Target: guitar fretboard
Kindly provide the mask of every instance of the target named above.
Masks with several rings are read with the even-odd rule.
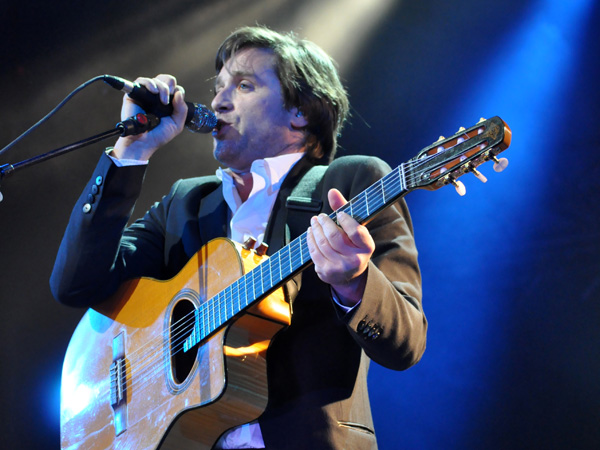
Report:
[[[182,346],[186,351],[210,335],[224,324],[250,305],[264,297],[290,279],[312,262],[307,245],[305,232],[250,271],[196,309],[193,330]],[[406,172],[402,164],[359,194],[343,206],[328,216],[337,222],[337,214],[341,211],[347,213],[361,224],[365,224],[378,213],[407,193],[406,182]]]

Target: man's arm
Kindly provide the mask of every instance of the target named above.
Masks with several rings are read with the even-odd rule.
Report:
[[[142,275],[159,277],[163,258],[161,243],[160,217],[146,221],[146,228],[137,236],[122,240],[123,233],[141,189],[146,166],[117,167],[111,159],[103,155],[91,179],[74,208],[57,256],[50,282],[53,295],[61,302],[75,306],[90,306],[111,294],[124,280]],[[174,111],[172,116],[163,118],[156,128],[140,135],[119,138],[111,154],[114,158],[147,161],[158,148],[171,140],[183,129],[187,108],[183,98],[183,89],[177,85],[174,76],[160,75],[153,79],[138,77],[137,82],[145,86],[150,92],[158,94],[162,102],[167,104],[172,94]],[[144,111],[125,94],[121,114],[123,120]],[[153,208],[149,214],[157,216],[165,208],[162,204],[157,208]]]
[[[421,282],[412,227],[406,203],[402,200],[376,216],[365,229],[348,216],[339,227],[328,218],[323,218],[311,227],[312,237],[308,239],[309,247],[317,273],[322,280],[329,283],[342,301],[352,305],[358,297],[359,301],[347,314],[338,307],[338,314],[355,340],[373,360],[384,366],[395,369],[405,369],[418,361],[425,350],[427,324],[421,305]],[[336,194],[328,194],[332,209],[339,207],[339,203],[356,195],[389,172],[389,167],[379,159],[365,157],[352,157],[335,160],[330,170],[325,189],[335,186],[345,186],[343,196]],[[375,251],[371,251],[371,238]]]

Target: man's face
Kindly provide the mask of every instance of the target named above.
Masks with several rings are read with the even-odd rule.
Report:
[[[295,128],[303,124],[298,124],[297,109],[287,110],[284,105],[280,82],[274,69],[275,56],[268,49],[248,48],[238,52],[226,62],[216,78],[215,87],[215,96],[211,104],[219,121],[213,133],[214,141],[214,157],[221,163],[239,172],[248,171],[254,160],[302,150],[303,135]]]

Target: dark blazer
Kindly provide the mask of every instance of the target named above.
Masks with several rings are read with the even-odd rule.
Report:
[[[377,216],[368,226],[376,244],[376,250],[369,265],[366,289],[361,303],[349,313],[344,313],[332,300],[329,286],[320,281],[312,268],[306,269],[298,283],[299,292],[293,303],[292,323],[273,340],[268,351],[269,403],[259,421],[267,449],[377,449],[367,390],[367,373],[370,359],[390,369],[403,370],[416,363],[425,350],[427,322],[422,310],[420,276],[410,217],[405,202],[400,201]],[[142,276],[166,279],[173,277],[194,254],[211,239],[227,235],[227,206],[223,199],[220,181],[212,176],[181,180],[174,184],[170,192],[138,221],[126,228],[132,209],[141,189],[145,166],[117,168],[107,156],[103,156],[88,187],[75,206],[58,254],[51,280],[52,293],[60,302],[75,306],[90,306],[112,294],[123,281]],[[390,168],[378,158],[353,156],[336,159],[326,171],[319,194],[325,214],[330,212],[326,192],[334,186],[350,199],[387,173]],[[306,215],[306,224],[287,224],[286,198],[311,165],[302,158],[285,179],[274,207],[266,233],[270,253],[286,244],[286,225],[290,230],[307,229],[310,215]]]

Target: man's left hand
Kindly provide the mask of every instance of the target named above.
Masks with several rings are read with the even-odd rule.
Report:
[[[349,215],[345,213],[338,213],[337,218],[339,226],[324,213],[311,219],[311,225],[307,232],[307,244],[317,274],[322,281],[331,285],[343,305],[352,306],[361,300],[365,289],[368,263],[375,248],[375,244],[367,228],[361,225]],[[346,198],[336,189],[332,189],[327,193],[331,209],[335,210],[347,203]]]

